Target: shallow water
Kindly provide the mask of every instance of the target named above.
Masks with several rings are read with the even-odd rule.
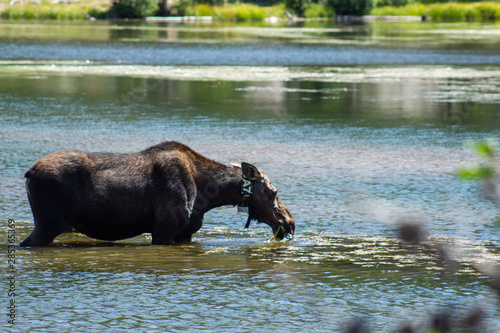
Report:
[[[390,24],[243,27],[218,25],[98,24],[81,23],[32,25],[0,22],[0,168],[0,209],[2,220],[16,219],[16,241],[22,241],[32,229],[32,218],[24,189],[23,174],[36,159],[55,150],[70,148],[93,151],[133,152],[164,140],[177,140],[218,161],[251,161],[266,171],[297,221],[297,234],[292,241],[272,242],[270,228],[257,224],[244,231],[245,217],[230,207],[208,212],[203,226],[190,244],[167,247],[150,246],[149,234],[115,243],[98,242],[76,234],[61,234],[52,248],[16,250],[17,325],[6,328],[13,332],[164,331],[246,331],[341,331],[351,318],[364,317],[375,332],[388,332],[409,321],[424,331],[430,315],[448,307],[458,319],[478,305],[486,312],[483,332],[499,331],[498,301],[488,286],[488,279],[475,273],[468,264],[498,264],[498,207],[484,198],[477,184],[460,181],[454,174],[458,165],[475,157],[462,148],[467,138],[500,137],[499,48],[490,38],[499,34],[497,25],[454,25]],[[406,215],[421,217],[430,236],[426,247],[403,245],[395,238],[394,222]],[[450,272],[443,269],[434,246],[447,243],[451,256],[463,264]],[[1,228],[2,253],[7,251],[7,226]],[[416,36],[422,36],[421,43],[409,43]],[[2,292],[2,303],[8,304],[7,292]],[[471,40],[469,30],[482,32],[476,36]]]

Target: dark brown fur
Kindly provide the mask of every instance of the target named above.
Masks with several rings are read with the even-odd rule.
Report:
[[[71,227],[91,237],[106,240],[119,240],[151,232],[153,244],[169,244],[190,241],[192,236],[202,225],[203,215],[215,207],[240,204],[243,199],[240,189],[240,182],[243,174],[254,181],[254,193],[249,201],[250,215],[253,219],[269,224],[280,239],[294,233],[295,223],[288,209],[282,204],[269,180],[262,171],[247,163],[242,163],[242,168],[223,165],[199,154],[185,145],[175,142],[165,142],[136,153],[121,154],[109,153],[87,153],[74,150],[57,151],[36,161],[25,174],[27,191],[34,218],[35,229],[20,246],[44,246],[52,242],[55,237]]]

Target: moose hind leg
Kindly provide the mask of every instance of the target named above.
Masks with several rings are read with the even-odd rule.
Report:
[[[45,246],[49,244],[60,234],[64,232],[67,228],[71,226],[71,218],[75,200],[71,192],[62,187],[57,184],[51,184],[52,189],[57,189],[56,193],[63,193],[57,196],[49,195],[38,189],[45,189],[41,186],[37,186],[38,182],[29,181],[30,186],[27,186],[28,190],[28,198],[33,214],[35,227],[31,233],[20,245],[21,247],[36,246]]]

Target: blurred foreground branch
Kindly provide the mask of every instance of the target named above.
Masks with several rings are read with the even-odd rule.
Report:
[[[466,180],[473,180],[481,182],[484,190],[485,197],[497,204],[500,204],[500,185],[499,154],[500,154],[498,141],[492,138],[488,138],[480,141],[466,141],[466,147],[473,152],[480,158],[480,162],[472,162],[466,163],[459,167],[457,172],[459,177]]]

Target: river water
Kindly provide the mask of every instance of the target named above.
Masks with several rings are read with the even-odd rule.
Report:
[[[500,24],[436,24],[416,22],[375,22],[357,25],[338,25],[331,22],[247,25],[211,23],[167,24],[163,23],[55,22],[35,23],[0,21],[0,176],[1,248],[3,254],[2,324],[8,332],[264,332],[268,331],[307,332],[343,331],[352,319],[362,318],[373,332],[391,332],[409,322],[420,331],[428,330],[430,316],[449,310],[455,329],[463,329],[463,317],[479,307],[485,314],[479,332],[500,331],[498,299],[489,287],[489,279],[476,273],[469,264],[491,267],[500,262],[498,218],[499,208],[483,197],[479,184],[459,180],[454,173],[460,164],[477,158],[464,148],[464,140],[500,135]],[[76,234],[62,234],[50,248],[16,249],[13,275],[7,264],[7,219],[15,219],[15,240],[20,243],[34,227],[24,188],[23,174],[37,158],[59,149],[124,152],[136,151],[165,140],[177,140],[220,162],[251,162],[267,172],[298,224],[294,240],[274,242],[269,227],[254,224],[244,231],[245,217],[229,206],[207,213],[204,224],[192,243],[165,247],[151,246],[149,234],[109,244]],[[425,246],[405,245],[396,238],[395,222],[408,217],[422,221],[428,236]],[[444,264],[435,247],[443,245],[456,264]],[[15,300],[15,327],[7,322],[10,301]],[[15,275],[16,296],[9,296],[10,276]]]

